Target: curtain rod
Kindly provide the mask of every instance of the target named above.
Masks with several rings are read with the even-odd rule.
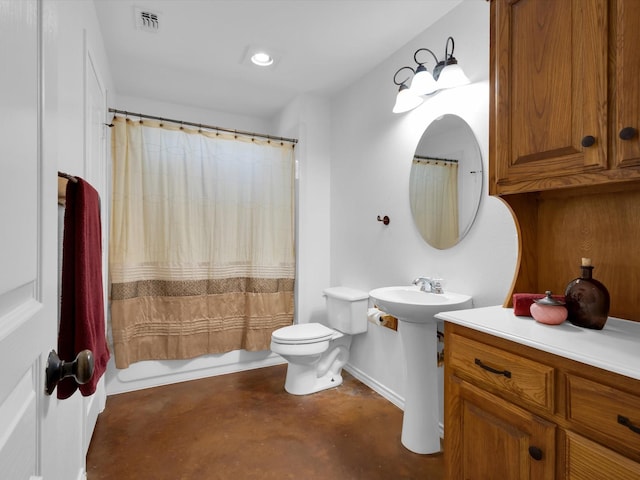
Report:
[[[431,160],[448,162],[455,163],[460,162],[456,159],[450,159],[435,157],[414,155],[414,159],[423,160]]]
[[[298,139],[287,138],[252,132],[228,129],[220,127],[185,121],[172,119],[156,116],[139,113],[130,112],[113,108],[109,108],[109,112],[111,113],[150,119],[195,127],[201,128],[251,137],[256,137],[284,142],[288,142],[294,144],[298,143]]]

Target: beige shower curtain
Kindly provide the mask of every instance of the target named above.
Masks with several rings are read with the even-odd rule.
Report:
[[[125,368],[134,362],[151,359],[187,359],[201,355],[242,349],[255,351],[268,349],[272,330],[292,323],[295,262],[294,247],[294,157],[292,144],[166,126],[150,121],[140,122],[118,117],[113,122],[112,147],[113,165],[112,220],[109,250],[111,283],[111,319],[116,367]]]
[[[458,192],[458,162],[438,159],[428,159],[422,158],[414,158],[410,180],[412,184],[410,189],[413,193],[410,200],[412,212],[417,226],[422,236],[431,246],[441,249],[447,248],[457,243],[459,235]]]

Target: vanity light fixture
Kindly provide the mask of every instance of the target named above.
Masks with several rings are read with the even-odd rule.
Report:
[[[400,86],[393,112],[398,113],[406,112],[420,105],[424,100],[423,96],[433,94],[441,90],[469,84],[469,80],[453,55],[455,45],[453,37],[448,37],[445,48],[445,54],[444,59],[439,61],[436,56],[430,49],[420,48],[414,54],[414,60],[418,66],[414,70],[410,67],[401,67],[394,75],[394,83]],[[429,52],[435,61],[432,74],[425,67],[426,61],[420,62],[417,55],[421,52]],[[398,73],[406,69],[410,70],[413,74],[410,87],[407,86],[408,77],[399,84],[397,78]]]

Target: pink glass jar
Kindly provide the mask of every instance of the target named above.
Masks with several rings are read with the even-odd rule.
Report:
[[[546,291],[544,298],[534,300],[530,308],[530,311],[533,318],[540,323],[551,325],[557,325],[563,323],[567,318],[567,309],[564,302],[552,298],[551,291]]]

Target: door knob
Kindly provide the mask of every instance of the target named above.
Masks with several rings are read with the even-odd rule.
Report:
[[[54,349],[49,354],[47,361],[45,391],[47,395],[51,395],[60,380],[67,377],[72,376],[78,384],[86,384],[91,378],[94,371],[94,357],[91,350],[84,350],[78,353],[73,362],[66,362],[60,359]]]

